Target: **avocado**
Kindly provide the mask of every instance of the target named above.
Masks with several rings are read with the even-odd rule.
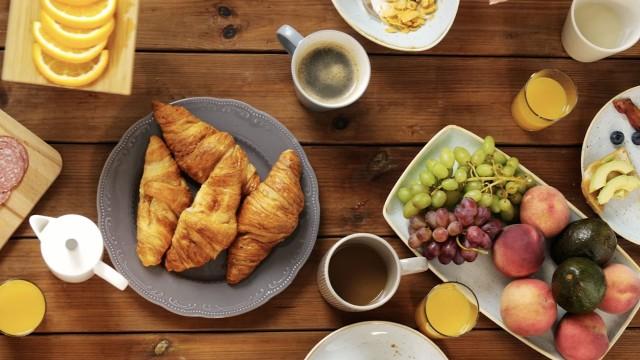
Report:
[[[604,274],[601,268],[594,262],[586,258],[576,257],[568,259],[561,263],[555,271],[552,278],[552,293],[554,298],[559,305],[569,313],[582,314],[590,312],[596,309],[603,299],[606,289],[606,284]]]
[[[558,265],[570,257],[585,257],[595,262],[600,265],[604,265],[610,260],[614,253],[617,246],[617,238],[615,233],[604,221],[599,218],[590,218],[576,221],[570,224],[556,240],[551,244],[551,257]]]
[[[634,167],[629,161],[621,160],[614,160],[601,165],[595,172],[590,182],[589,191],[593,192],[602,188],[607,184],[607,179],[610,173],[615,172],[622,174],[628,174],[634,171]]]
[[[620,175],[609,181],[599,193],[597,199],[599,204],[603,205],[609,202],[614,195],[618,198],[623,197],[629,192],[633,191],[640,188],[640,179],[634,176]]]

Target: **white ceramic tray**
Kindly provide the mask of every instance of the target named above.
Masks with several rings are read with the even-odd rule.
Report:
[[[494,322],[532,348],[551,359],[562,359],[561,355],[555,349],[552,330],[538,337],[524,337],[517,335],[506,329],[500,315],[500,297],[504,288],[512,279],[505,277],[495,267],[490,256],[480,255],[476,261],[458,266],[454,264],[443,265],[434,260],[429,262],[430,268],[442,281],[459,281],[469,286],[475,293],[479,300],[481,312]],[[481,146],[483,140],[476,135],[460,127],[451,125],[444,128],[429,141],[413,160],[401,176],[391,191],[385,203],[383,210],[383,216],[391,227],[406,245],[408,240],[408,220],[402,216],[402,205],[395,195],[401,186],[418,177],[427,159],[436,157],[444,147],[454,148],[460,146],[467,148],[471,153]],[[613,346],[636,314],[640,307],[640,302],[629,312],[619,315],[608,314],[600,311],[596,311],[604,320],[607,326],[607,333],[610,340],[609,349]],[[547,253],[542,269],[532,276],[550,283],[556,265]],[[640,272],[640,268],[619,245],[610,262],[624,264]],[[571,212],[571,222],[587,217],[572,204],[568,202]],[[547,184],[521,164],[520,169],[534,178],[538,184]],[[558,317],[553,329],[565,312],[562,308],[558,307]],[[412,250],[418,256],[422,256],[419,252]]]

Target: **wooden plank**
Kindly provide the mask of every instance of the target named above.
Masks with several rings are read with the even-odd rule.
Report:
[[[178,2],[171,0],[146,0],[141,3],[138,49],[153,50],[264,51],[282,51],[273,34],[281,24],[289,23],[305,34],[322,29],[336,29],[353,34],[371,53],[387,53],[391,51],[364,39],[346,24],[334,9],[330,1],[314,0],[305,1],[303,6],[296,0],[270,0],[267,4],[260,0],[229,0],[222,2],[206,0],[186,0]],[[426,54],[501,55],[546,56],[565,56],[560,40],[560,34],[571,0],[519,0],[497,6],[489,6],[486,0],[463,0],[455,22],[446,39]],[[9,0],[0,0],[0,43],[4,43]],[[640,56],[640,47],[636,46],[620,56]]]
[[[173,333],[151,334],[89,335],[52,335],[42,336],[34,335],[24,338],[0,337],[0,357],[4,359],[23,359],[64,360],[74,358],[92,359],[96,358],[115,359],[149,359],[159,357],[166,359],[187,359],[191,360],[206,359],[251,359],[272,360],[289,359],[296,360],[303,359],[316,343],[330,333],[326,331],[311,331],[305,332],[228,333],[224,334],[179,334]],[[480,360],[543,359],[543,357],[505,332],[494,330],[476,330],[460,338],[435,341],[450,359]],[[637,344],[640,340],[640,330],[635,329],[627,331],[610,351],[607,358],[625,360],[637,359]]]
[[[369,232],[385,235],[393,235],[382,216],[382,208],[388,194],[404,169],[418,152],[421,147],[388,147],[322,146],[306,146],[305,150],[316,173],[319,183],[322,210],[320,236],[341,236],[355,232]],[[97,145],[66,145],[54,145],[62,154],[65,163],[63,173],[35,209],[33,213],[54,216],[76,213],[96,219],[96,189],[102,167],[113,146],[109,144]],[[551,185],[560,189],[571,202],[587,213],[591,213],[582,196],[579,185],[580,173],[579,165],[580,149],[576,147],[544,148],[522,147],[502,148],[508,153],[521,159],[522,163]],[[17,231],[16,236],[33,236],[32,231],[24,225]]]
[[[92,83],[79,89],[89,91],[94,91],[127,95],[131,93],[132,86],[139,1],[135,0],[118,0],[115,18],[116,27],[111,36],[107,47],[109,58],[108,67],[102,76]],[[2,71],[2,80],[31,84],[50,86],[58,86],[47,80],[37,69],[33,60],[33,42],[32,23],[39,20],[41,10],[39,1],[33,1],[13,0],[11,4],[10,16],[6,42],[6,58]]]
[[[289,57],[285,55],[209,54],[184,54],[148,53],[137,55],[133,94],[127,97],[48,88],[4,82],[0,88],[0,106],[30,129],[48,141],[63,142],[115,142],[136,121],[150,112],[150,101],[155,99],[168,101],[193,96],[208,96],[239,99],[271,114],[285,125],[305,144],[422,144],[446,124],[457,124],[481,135],[494,134],[499,143],[574,145],[581,144],[588,125],[600,107],[616,94],[638,84],[635,79],[640,78],[640,60],[604,60],[590,65],[564,59],[474,58],[445,57],[429,58],[372,56],[373,74],[368,91],[362,99],[351,107],[326,113],[311,113],[304,109],[296,99],[291,81]],[[536,133],[523,132],[511,119],[510,104],[531,73],[542,68],[558,68],[569,74],[577,84],[580,100],[574,112],[550,129]]]
[[[413,310],[430,288],[440,282],[432,272],[404,277],[396,294],[387,304],[373,311],[364,313],[346,313],[334,309],[324,302],[318,291],[316,283],[316,271],[322,256],[337,239],[320,239],[309,260],[289,288],[262,307],[244,315],[226,319],[206,319],[181,317],[149,303],[130,289],[120,292],[99,278],[93,278],[82,284],[68,284],[57,279],[48,271],[40,256],[38,240],[32,239],[10,240],[0,254],[0,280],[10,278],[21,278],[33,281],[44,290],[47,301],[47,315],[38,332],[43,333],[76,332],[110,332],[181,331],[280,330],[325,330],[337,328],[355,322],[374,319],[398,322],[410,326],[414,326]],[[413,256],[406,247],[396,238],[387,238],[401,258]],[[623,246],[636,261],[640,261],[640,248],[625,242]],[[497,325],[481,315],[477,329],[497,329]],[[630,327],[640,327],[640,314],[631,323]]]
[[[60,154],[54,149],[0,109],[0,136],[8,136],[17,140],[23,145],[28,155],[26,166],[28,166],[21,182],[11,193],[7,201],[0,205],[0,250],[23,221],[60,173],[62,166],[62,159]]]

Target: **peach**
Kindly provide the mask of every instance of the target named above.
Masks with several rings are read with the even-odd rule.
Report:
[[[529,276],[539,270],[544,260],[544,252],[545,240],[540,231],[530,225],[522,224],[516,224],[505,227],[500,235],[496,240],[493,249],[493,257],[494,263],[498,270],[508,277],[516,278]]]
[[[624,313],[630,310],[637,304],[640,299],[640,277],[637,272],[626,266],[621,264],[611,264],[604,268],[604,272],[606,284],[606,291],[603,299],[599,307],[602,310],[609,313],[618,314]]]
[[[555,337],[555,347],[566,360],[595,360],[601,358],[607,351],[609,344],[606,330],[606,326],[602,318],[594,312],[585,314],[566,314],[560,322],[556,330]]]
[[[557,306],[552,295],[551,290],[547,283],[536,279],[521,279],[513,281],[506,286],[502,293],[500,310],[502,319],[508,329],[517,334],[523,336],[536,336],[541,335],[548,331],[556,320],[557,314]]]
[[[521,223],[528,224],[534,226],[540,230],[546,238],[551,238],[560,234],[569,223],[570,219],[570,211],[565,198],[557,189],[547,186],[535,186],[527,191],[524,196],[520,208],[520,217]]]

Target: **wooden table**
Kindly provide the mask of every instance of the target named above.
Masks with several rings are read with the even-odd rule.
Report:
[[[152,98],[167,101],[193,96],[209,96],[240,99],[273,115],[291,130],[303,144],[319,179],[323,220],[316,249],[290,288],[261,308],[236,318],[216,320],[179,317],[145,301],[129,288],[123,294],[96,277],[82,284],[67,284],[56,279],[44,266],[34,234],[24,224],[0,254],[0,280],[17,277],[35,281],[45,292],[48,305],[47,317],[37,333],[23,339],[0,337],[0,359],[146,359],[302,359],[317,341],[341,326],[364,320],[387,320],[413,326],[413,309],[427,290],[440,281],[432,274],[413,275],[404,279],[395,297],[382,308],[363,314],[342,313],[325,304],[317,290],[314,275],[321,255],[340,237],[355,232],[370,232],[385,236],[403,258],[410,255],[380,215],[384,199],[406,165],[428,139],[446,124],[458,124],[482,136],[493,134],[500,146],[561,192],[582,210],[590,212],[579,191],[580,173],[579,164],[582,139],[595,112],[613,95],[640,83],[640,45],[611,59],[583,65],[568,58],[561,46],[560,31],[571,0],[516,0],[490,8],[485,0],[463,0],[455,24],[442,43],[427,53],[406,54],[390,51],[363,39],[344,23],[328,0],[143,0],[141,6],[133,95],[118,96],[0,82],[0,107],[58,149],[64,158],[64,172],[33,212],[53,216],[76,212],[96,219],[95,197],[98,179],[106,157],[125,130],[149,111]],[[338,29],[355,35],[371,54],[373,74],[368,92],[358,103],[346,109],[320,114],[307,112],[295,98],[290,76],[289,58],[275,41],[274,30],[287,22],[305,34],[321,29]],[[569,117],[546,131],[530,134],[519,129],[510,118],[510,102],[532,71],[550,67],[561,69],[573,78],[581,94],[578,106]],[[482,316],[474,332],[460,339],[437,342],[451,359],[533,359],[541,356]],[[640,352],[640,317],[636,317],[609,355],[610,359],[637,359]],[[0,40],[4,41],[9,0],[0,0]],[[640,247],[623,240],[620,245],[640,263]]]

